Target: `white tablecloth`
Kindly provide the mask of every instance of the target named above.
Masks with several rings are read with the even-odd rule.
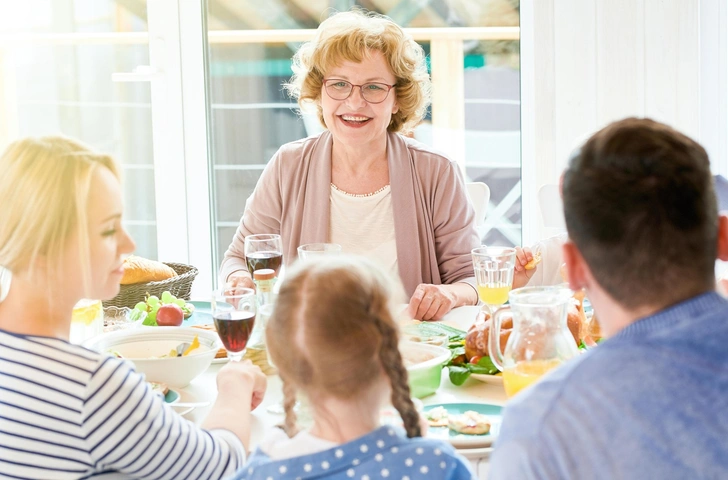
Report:
[[[441,386],[435,394],[422,399],[425,405],[444,403],[487,403],[497,405],[504,405],[506,397],[502,386],[487,384],[474,379],[468,379],[462,386],[454,386],[449,380],[446,370],[443,370]],[[255,447],[268,430],[282,421],[282,416],[268,413],[267,406],[281,401],[282,395],[280,378],[276,375],[268,376],[268,387],[264,401],[253,413],[251,429],[251,450]],[[212,364],[210,368],[187,387],[180,390],[181,402],[189,402],[214,401],[217,394],[215,379],[221,364]],[[470,460],[480,479],[486,479],[491,448],[459,449],[461,454]],[[443,322],[465,330],[473,323],[479,307],[459,307],[446,316]],[[198,423],[205,417],[210,407],[198,407],[184,416]]]

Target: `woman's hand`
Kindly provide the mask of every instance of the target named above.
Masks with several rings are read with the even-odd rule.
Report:
[[[249,272],[244,270],[239,270],[229,274],[225,287],[225,294],[232,295],[238,293],[238,290],[242,288],[248,288],[255,289],[255,285]]]
[[[477,304],[477,294],[474,288],[469,284],[460,282],[450,285],[419,284],[411,298],[408,309],[408,313],[412,318],[422,320],[439,320],[451,310],[456,307],[464,305],[473,305]]]
[[[515,247],[516,253],[515,268],[512,288],[515,289],[525,286],[536,271],[538,267],[537,265],[530,269],[526,269],[525,266],[535,258],[530,248],[526,247],[523,248],[519,247]]]

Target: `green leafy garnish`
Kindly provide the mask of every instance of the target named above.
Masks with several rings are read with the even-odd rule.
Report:
[[[498,370],[492,362],[490,357],[485,356],[480,359],[477,364],[466,363],[458,364],[453,364],[452,362],[446,366],[448,366],[450,380],[454,385],[458,386],[463,384],[471,374],[478,374],[493,375],[499,372]]]

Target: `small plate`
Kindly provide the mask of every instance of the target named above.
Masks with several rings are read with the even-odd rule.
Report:
[[[424,409],[425,413],[434,408],[439,407],[445,408],[449,414],[460,414],[471,410],[489,417],[491,424],[491,428],[489,434],[477,435],[468,435],[455,432],[446,427],[429,427],[427,436],[430,438],[435,438],[447,441],[456,448],[461,449],[468,449],[488,447],[492,445],[499,432],[502,419],[501,412],[503,407],[491,404],[469,403],[446,403],[442,404],[427,405]]]
[[[213,324],[213,320],[211,308],[211,302],[207,301],[190,301],[186,303],[194,304],[195,310],[189,318],[184,320],[182,326],[189,326]]]
[[[176,391],[169,388],[166,394],[165,393],[164,401],[172,407],[175,407],[175,405],[180,399],[180,394]],[[180,415],[184,415],[190,412],[196,408],[193,406],[179,406],[182,408],[175,408],[176,413]]]
[[[229,362],[231,360],[227,357],[222,357],[224,358],[214,358],[211,363],[212,364],[221,364]]]
[[[498,385],[503,386],[503,379],[502,375],[498,375],[476,374],[471,374],[470,377],[485,383],[493,385]]]
[[[178,401],[179,401],[180,397],[179,393],[177,391],[170,389],[169,388],[166,394],[165,393],[164,399],[165,403],[170,404],[172,404]]]

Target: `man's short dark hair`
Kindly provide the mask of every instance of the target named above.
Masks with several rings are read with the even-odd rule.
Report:
[[[632,308],[642,305],[669,304],[714,288],[714,267],[717,251],[718,215],[709,159],[705,149],[696,142],[666,125],[647,119],[629,118],[609,125],[592,136],[572,158],[563,180],[563,202],[568,233],[599,283],[612,298],[625,307]]]

